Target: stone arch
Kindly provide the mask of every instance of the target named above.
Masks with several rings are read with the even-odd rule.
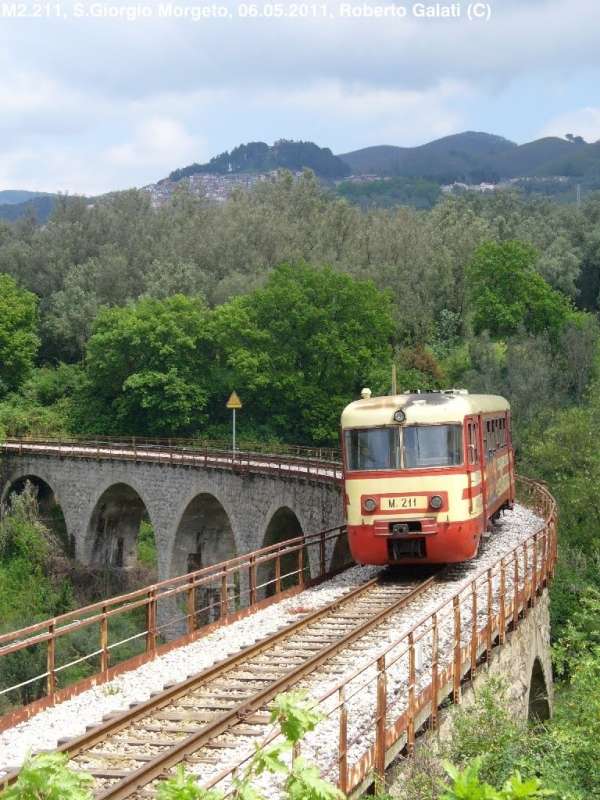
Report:
[[[139,491],[127,483],[115,481],[101,491],[94,504],[88,523],[85,540],[88,563],[93,566],[121,569],[129,569],[137,565],[137,540],[142,520],[149,517],[146,505]]]
[[[234,558],[237,554],[236,541],[230,516],[219,499],[212,492],[198,492],[186,505],[176,530],[169,568],[169,576],[180,575]],[[196,591],[197,624],[210,622],[219,616],[221,597],[221,580],[218,578]],[[239,579],[235,574],[230,580],[228,591],[229,607],[237,604],[239,593]]]
[[[5,484],[2,494],[2,503],[10,504],[11,496],[15,494],[21,494],[29,483],[35,492],[41,521],[57,536],[66,554],[73,558],[75,554],[75,542],[73,537],[68,534],[65,516],[58,495],[53,486],[47,479],[32,471],[12,478]]]
[[[263,539],[262,547],[267,547],[303,535],[304,531],[296,513],[288,506],[280,506],[271,516],[267,525]],[[281,559],[281,587],[285,589],[298,584],[299,552],[283,555]],[[260,566],[257,573],[257,582],[260,588],[259,593],[263,596],[271,596],[276,591],[275,582],[276,564],[275,560],[271,560]],[[303,552],[304,580],[310,579],[310,566],[306,546]]]
[[[548,689],[544,670],[540,659],[536,656],[532,668],[528,698],[528,720],[536,722],[548,720],[551,716],[551,712]]]

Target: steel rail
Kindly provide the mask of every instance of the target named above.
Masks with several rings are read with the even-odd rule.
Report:
[[[437,579],[437,573],[416,584],[412,582],[406,586],[407,592],[332,643],[324,646],[314,655],[286,672],[232,708],[217,716],[198,731],[176,743],[164,753],[149,761],[97,795],[98,800],[116,800],[130,796],[215,737],[239,723],[278,694],[293,685],[382,622],[427,589]],[[384,585],[381,577],[376,577],[333,601],[252,645],[179,683],[169,687],[147,701],[114,716],[75,739],[62,743],[57,749],[73,758],[84,754],[145,717],[150,717],[163,708],[240,666],[251,659],[268,651],[302,629],[307,628],[369,594],[376,587]],[[9,786],[17,779],[20,770],[14,770],[0,779],[0,789]],[[389,587],[402,590],[404,584],[387,581]],[[126,754],[115,753],[115,758],[125,758]],[[135,754],[130,754],[131,760],[136,761]]]
[[[196,751],[205,744],[261,708],[278,694],[287,690],[324,663],[370,631],[428,589],[437,578],[437,573],[418,584],[393,603],[350,631],[346,636],[322,649],[314,656],[286,673],[234,709],[225,712],[199,731],[184,739],[164,754],[158,756],[97,796],[97,800],[124,800],[139,790]],[[273,643],[286,638],[290,633],[319,619],[369,591],[375,586],[383,584],[379,576],[312,615],[310,621],[304,619],[273,635],[259,644],[256,652],[266,649]]]

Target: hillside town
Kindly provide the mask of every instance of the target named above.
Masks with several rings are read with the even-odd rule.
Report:
[[[185,188],[195,196],[205,198],[208,202],[219,203],[225,203],[236,190],[249,190],[261,183],[275,180],[278,173],[277,169],[264,173],[231,173],[227,174],[207,173],[195,174],[176,181],[166,179],[143,187],[141,190],[150,194],[152,206],[158,208],[165,204],[178,188]],[[301,172],[293,173],[295,180],[301,176]]]

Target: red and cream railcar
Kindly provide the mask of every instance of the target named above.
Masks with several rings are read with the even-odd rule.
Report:
[[[460,562],[473,558],[477,553],[481,537],[501,509],[512,507],[515,493],[514,464],[510,428],[510,406],[503,397],[488,395],[470,395],[464,389],[378,397],[371,397],[369,390],[363,390],[363,399],[352,403],[344,409],[341,420],[346,512],[350,550],[356,562],[371,564]]]

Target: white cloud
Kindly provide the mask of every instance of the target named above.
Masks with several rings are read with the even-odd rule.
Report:
[[[0,187],[58,189],[93,193],[151,182],[176,168],[252,139],[270,141],[281,136],[310,139],[339,152],[378,143],[414,145],[469,127],[486,128],[512,136],[516,126],[530,136],[544,118],[556,113],[543,132],[562,135],[569,131],[593,140],[600,138],[599,108],[586,106],[586,93],[572,94],[571,86],[595,85],[587,72],[600,69],[597,40],[600,23],[600,3],[596,0],[492,0],[493,14],[489,24],[466,21],[305,19],[283,20],[207,20],[200,23],[157,19],[128,23],[100,19],[8,22],[0,27]],[[549,98],[544,109],[530,99],[542,81],[544,87],[569,86],[567,94]],[[494,111],[494,99],[510,96],[506,114]],[[483,120],[481,108],[487,105],[489,116]]]
[[[570,133],[581,136],[589,142],[595,142],[600,140],[600,107],[585,107],[575,110],[566,112],[555,117],[548,122],[541,130],[540,136],[555,136],[564,137],[566,133]]]
[[[199,157],[206,148],[206,143],[191,136],[182,123],[174,119],[165,117],[153,117],[137,123],[133,140],[125,143],[109,147],[104,156],[107,162],[119,167],[130,168],[151,167],[157,170],[172,169],[174,163],[186,162]]]

